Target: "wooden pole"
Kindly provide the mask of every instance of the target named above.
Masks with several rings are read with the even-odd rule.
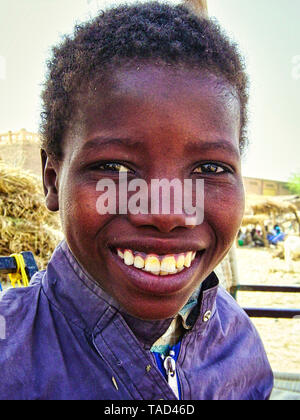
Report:
[[[232,274],[232,278],[231,291],[234,297],[236,297],[236,291],[239,284],[239,275],[237,263],[236,247],[235,243],[230,250],[228,255]]]
[[[235,244],[234,244],[226,257],[221,264],[222,270],[224,275],[226,279],[227,287],[227,291],[232,290],[235,295],[239,283],[239,277],[237,263],[236,248]],[[190,10],[195,14],[207,17],[209,16],[208,11],[208,7],[207,0],[183,0],[183,4]]]
[[[203,15],[208,16],[208,9],[207,0],[183,0],[183,4],[187,6],[193,13]]]

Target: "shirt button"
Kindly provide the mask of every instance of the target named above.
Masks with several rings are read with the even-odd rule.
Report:
[[[209,309],[208,311],[206,311],[203,317],[203,322],[208,322],[210,319],[212,315],[212,313]]]

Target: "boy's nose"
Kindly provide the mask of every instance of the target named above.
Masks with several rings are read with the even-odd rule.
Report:
[[[168,233],[179,227],[183,228],[192,229],[197,225],[195,224],[191,224],[190,220],[187,226],[187,218],[185,214],[138,214],[134,215],[130,213],[128,216],[130,221],[134,226],[139,227],[153,227],[163,233]]]

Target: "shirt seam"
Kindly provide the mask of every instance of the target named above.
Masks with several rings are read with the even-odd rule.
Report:
[[[110,302],[109,302],[102,296],[101,296],[94,291],[91,286],[87,284],[84,277],[87,277],[89,281],[90,281],[97,287],[101,290],[103,290],[100,285],[87,274],[85,273],[84,272],[78,262],[78,268],[80,272],[81,273],[77,273],[73,266],[72,262],[70,261],[69,257],[63,248],[62,246],[61,249],[68,262],[68,263],[75,275],[79,277],[84,286],[87,287],[90,292],[97,298],[104,301],[108,305],[113,307],[118,310],[118,308],[113,306]],[[98,323],[96,322],[95,326]]]
[[[166,395],[164,390],[161,390],[161,385],[154,374],[153,374],[150,369],[149,375],[150,374],[153,380],[159,387],[164,397],[169,397]],[[124,331],[121,330],[115,321],[113,321],[116,326],[120,332],[120,333],[125,341],[126,341],[126,338],[124,336]],[[141,356],[145,356],[143,355],[143,351],[139,346],[138,348],[138,350],[141,354]],[[120,319],[120,321],[123,325],[123,319]],[[149,361],[152,362],[152,360],[150,357]],[[128,324],[122,326],[124,326],[125,329],[127,325]],[[154,364],[155,369],[156,368],[156,364]],[[148,356],[146,352],[147,357],[148,359]],[[134,337],[136,338],[135,335]],[[136,344],[138,345],[138,343]]]
[[[92,327],[85,326],[85,327],[81,325],[77,322],[70,318],[68,314],[66,314],[59,304],[52,300],[50,296],[49,296],[44,288],[43,284],[40,285],[47,299],[56,309],[59,313],[63,315],[66,320],[79,328],[83,331],[87,332],[91,334],[97,324],[105,311],[101,314],[99,314],[99,317]],[[101,296],[100,296],[86,283],[82,277],[84,274],[79,264],[78,267],[81,273],[80,274],[76,272],[70,260],[69,259],[67,254],[63,248],[60,243],[59,247],[64,255],[75,276],[79,278],[81,282],[93,295],[95,297],[101,301],[101,300],[110,307],[111,307],[118,311],[118,308],[115,307]],[[89,280],[94,282],[96,287],[98,287],[102,290],[100,286],[95,282],[90,279]],[[48,274],[46,270],[44,275]]]
[[[75,321],[69,318],[63,310],[61,310],[59,306],[54,302],[52,300],[47,294],[45,290],[44,289],[43,285],[41,285],[41,289],[46,298],[50,305],[54,307],[57,311],[58,312],[63,316],[66,321],[72,324],[78,328],[83,331],[86,331],[86,328],[85,328],[80,325]]]
[[[114,367],[104,355],[100,351],[100,355],[107,365],[110,366],[110,367],[118,379],[122,384],[124,387],[133,398],[135,397],[127,386],[123,379],[121,379],[119,374]],[[117,365],[119,360],[117,357],[115,353],[109,345],[104,337],[101,333],[99,333],[103,342],[103,343],[108,350],[110,351],[113,356],[115,360],[115,361]],[[98,349],[98,347],[96,343],[95,342],[95,337],[93,337],[93,342],[94,346]],[[141,398],[142,398],[142,396],[138,390],[134,384],[134,386],[136,391],[137,391]]]

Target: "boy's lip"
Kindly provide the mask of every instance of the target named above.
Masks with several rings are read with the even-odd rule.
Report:
[[[114,261],[114,263],[124,281],[129,283],[133,287],[141,292],[159,295],[173,294],[177,293],[186,288],[195,277],[195,275],[203,258],[205,250],[203,249],[198,252],[191,266],[176,274],[172,274],[164,276],[158,276],[149,272],[138,269],[131,265],[127,266],[117,254],[117,247],[109,248]],[[147,253],[155,251],[157,254],[164,255],[174,253],[187,252],[193,250],[190,248],[178,247],[171,249],[168,247],[155,247],[151,248],[139,246],[136,244],[133,246],[127,242],[126,246],[123,247],[129,249],[129,246],[138,251]]]
[[[148,238],[141,241],[134,240],[120,241],[114,243],[108,244],[108,248],[114,251],[118,249],[129,249],[137,251],[146,254],[154,254],[161,255],[178,254],[192,251],[193,252],[202,252],[206,247],[205,245],[198,242],[179,240],[164,239],[152,238]]]

